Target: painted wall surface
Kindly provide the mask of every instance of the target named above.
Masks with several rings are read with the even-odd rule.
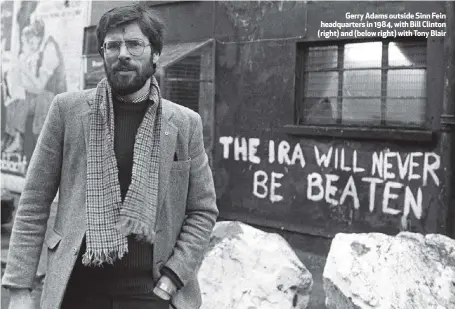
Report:
[[[297,140],[259,132],[255,135],[245,133],[245,136],[221,136],[219,140],[221,147],[221,158],[217,166],[217,194],[221,208],[224,212],[259,220],[271,221],[287,228],[327,235],[341,231],[368,231],[393,232],[402,229],[409,229],[430,232],[439,222],[439,205],[442,166],[440,156],[431,149],[416,149],[412,147],[401,147],[393,144],[371,145],[359,142],[308,140]]]
[[[222,41],[241,42],[262,39],[303,38],[310,41],[317,40],[325,40],[325,38],[318,38],[318,32],[321,28],[321,22],[335,22],[360,21],[356,19],[346,19],[347,12],[351,15],[371,13],[380,14],[394,14],[416,12],[426,14],[434,12],[442,12],[443,6],[443,1],[425,2],[389,1],[385,3],[380,2],[358,1],[351,3],[339,1],[311,1],[307,3],[303,1],[222,1],[217,3],[216,10],[216,24],[215,31],[217,39]]]
[[[293,124],[294,106],[296,51],[297,42],[318,41],[317,33],[321,21],[344,21],[346,12],[359,13],[442,12],[442,3],[402,2],[393,3],[337,2],[220,2],[216,10],[217,61],[216,76],[216,135],[218,143],[215,154],[217,197],[222,217],[240,219],[249,222],[298,231],[329,236],[342,231],[395,233],[402,229],[428,233],[444,230],[446,206],[442,205],[441,193],[443,169],[437,141],[427,144],[368,141],[367,137],[362,141],[322,138],[296,137],[283,133],[283,125]],[[428,42],[428,124],[433,129],[438,129],[443,89],[443,38],[431,38]]]
[[[165,42],[192,42],[203,41],[209,38],[213,37],[213,14],[212,14],[215,3],[211,1],[203,2],[199,1],[175,2],[164,5],[158,5],[153,1],[149,2],[153,9],[157,10],[160,14],[166,26]]]
[[[134,3],[138,3],[138,1],[118,0],[120,1],[104,1],[94,0],[96,1],[91,1],[90,23],[90,25],[96,25],[103,14],[114,7],[126,5]]]
[[[83,27],[87,26],[87,15],[89,11],[89,1],[71,1],[67,3],[63,1],[2,1],[2,55],[1,59],[2,67],[2,138],[1,169],[3,186],[14,191],[21,192],[28,164],[51,103],[55,95],[63,92],[79,90],[81,85]]]

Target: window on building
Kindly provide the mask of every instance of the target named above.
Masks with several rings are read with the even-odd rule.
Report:
[[[166,86],[165,89],[165,97],[170,100],[198,112],[199,108],[200,83],[201,67],[201,55],[194,55],[186,57],[180,61],[166,68],[165,75]]]
[[[342,43],[312,46],[304,45],[298,45],[297,55],[296,92],[297,124],[320,125],[343,125],[352,126],[418,128],[424,126],[426,110],[426,41],[373,41],[372,42]]]
[[[96,35],[96,26],[92,25],[84,28],[83,50],[83,55],[90,55],[94,54],[98,55],[98,43]]]
[[[203,42],[192,42],[168,44],[165,45],[157,67],[157,72],[156,76],[159,81],[163,97],[178,104],[189,108],[201,114],[211,114],[210,110],[214,99],[214,72],[213,67],[214,63],[213,48],[213,43],[211,39]]]

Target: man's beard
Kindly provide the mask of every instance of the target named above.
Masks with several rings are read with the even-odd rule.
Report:
[[[104,67],[106,74],[108,82],[112,88],[113,92],[118,95],[123,96],[134,93],[140,90],[145,84],[150,77],[152,77],[155,71],[151,62],[150,61],[150,65],[145,66],[141,68],[138,68],[125,61],[119,60],[118,65],[108,68],[105,60],[104,63]],[[122,70],[128,70],[133,71],[136,73],[122,75],[120,72]]]

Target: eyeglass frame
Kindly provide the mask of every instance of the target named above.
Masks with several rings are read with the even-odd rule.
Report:
[[[113,56],[114,54],[108,54],[106,47],[105,47],[107,43],[112,42],[116,42],[121,43],[115,54],[117,57],[119,53],[122,45],[126,45],[125,46],[129,54],[136,57],[142,56],[147,46],[151,46],[151,43],[150,43],[143,45],[141,45],[143,48],[141,53],[139,54],[135,54],[131,53],[131,52],[126,44],[126,42],[130,41],[140,42],[143,44],[144,44],[144,41],[140,39],[130,39],[132,40],[127,40],[121,41],[119,40],[105,41],[101,47],[102,50],[109,56]]]

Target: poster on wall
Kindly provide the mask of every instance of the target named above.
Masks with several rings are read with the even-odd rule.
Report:
[[[3,188],[18,192],[22,190],[29,161],[34,149],[40,132],[43,126],[52,100],[59,93],[81,89],[83,29],[87,25],[90,1],[58,1],[52,0],[16,1],[2,1],[2,21],[1,82],[2,122],[1,171]]]

